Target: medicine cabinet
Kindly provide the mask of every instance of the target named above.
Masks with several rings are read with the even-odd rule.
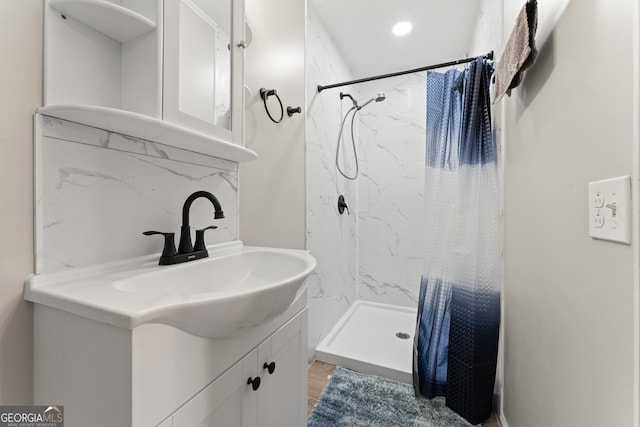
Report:
[[[45,71],[44,106],[39,113],[145,139],[151,140],[238,162],[255,159],[255,153],[243,147],[243,62],[245,43],[244,0],[47,0],[45,10]]]

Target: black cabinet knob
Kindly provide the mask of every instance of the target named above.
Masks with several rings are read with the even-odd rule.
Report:
[[[269,375],[270,374],[273,374],[276,368],[276,365],[274,361],[272,361],[272,362],[268,364],[265,362],[262,368],[268,370]]]
[[[260,386],[261,381],[260,377],[255,377],[254,379],[250,378],[247,380],[247,384],[252,386],[252,388],[255,392]]]

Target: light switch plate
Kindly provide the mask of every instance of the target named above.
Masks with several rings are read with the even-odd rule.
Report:
[[[589,183],[589,233],[591,238],[629,244],[631,243],[631,181],[630,176],[623,176]]]

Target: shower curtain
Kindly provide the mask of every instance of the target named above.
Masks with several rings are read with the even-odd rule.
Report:
[[[427,117],[425,197],[426,249],[420,289],[414,349],[414,385],[416,393],[426,397],[445,396],[447,405],[474,425],[490,417],[496,367],[500,310],[500,222],[496,148],[491,126],[489,83],[493,65],[478,57],[465,71],[451,70],[445,73],[429,72],[427,76]]]

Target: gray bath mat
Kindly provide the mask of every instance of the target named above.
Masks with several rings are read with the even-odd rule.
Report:
[[[430,400],[415,398],[413,386],[379,377],[363,374],[339,367],[334,372],[309,417],[308,427],[327,427],[331,426],[360,427],[392,427],[396,426],[409,427],[467,427],[472,426],[445,406],[444,397]]]

